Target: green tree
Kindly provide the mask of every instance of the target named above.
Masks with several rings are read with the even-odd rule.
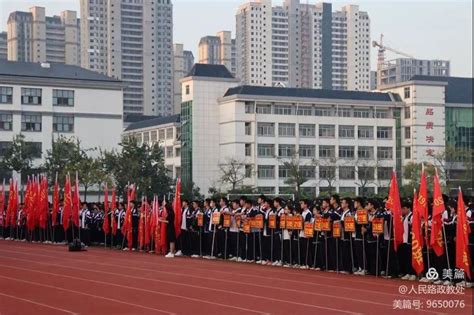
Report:
[[[243,183],[244,179],[251,176],[252,169],[247,167],[246,167],[245,163],[234,158],[230,158],[223,164],[219,165],[221,175],[220,180],[222,184],[226,185],[226,184],[231,186],[231,192],[233,192]]]
[[[473,167],[474,151],[472,150],[459,149],[451,145],[447,145],[444,151],[438,153],[433,156],[434,165],[438,168],[439,174],[441,178],[445,183],[448,191],[459,186],[465,189],[473,187],[473,177],[472,179]]]
[[[200,189],[200,188],[196,186],[194,182],[193,182],[190,184],[185,184],[183,181],[182,186],[182,194],[185,199],[190,200],[199,200],[203,199],[204,196],[201,194]]]
[[[72,137],[68,138],[61,136],[53,140],[51,149],[47,150],[44,164],[43,166],[47,173],[51,185],[53,185],[57,174],[59,182],[64,182],[67,173],[73,173],[70,175],[74,178],[74,173],[78,169],[77,165],[82,158],[82,154],[79,141]]]
[[[422,163],[409,162],[408,164],[403,167],[403,178],[405,182],[400,188],[400,192],[401,196],[406,197],[413,196],[414,189],[419,190],[420,181],[421,177]],[[427,178],[428,190],[432,192],[432,177],[435,173],[435,169],[433,165],[425,163],[424,168],[425,166],[425,171]]]
[[[0,168],[7,170],[12,170],[20,174],[20,180],[22,173],[28,173],[32,168],[33,160],[35,156],[41,155],[41,152],[37,152],[38,148],[34,147],[31,143],[26,142],[24,135],[20,134],[14,136],[11,144],[7,148],[4,153],[2,160],[0,162]]]
[[[307,174],[303,167],[312,167],[314,170],[314,164],[308,165],[302,165],[299,158],[299,154],[296,152],[288,158],[279,158],[279,160],[283,162],[280,167],[282,167],[287,170],[287,176],[284,181],[285,184],[290,186],[294,191],[296,199],[300,199],[302,196],[301,186],[311,178]]]

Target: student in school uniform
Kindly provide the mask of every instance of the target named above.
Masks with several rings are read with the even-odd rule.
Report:
[[[342,199],[341,204],[342,213],[341,218],[341,247],[342,269],[341,273],[352,273],[353,271],[354,258],[352,250],[353,250],[353,243],[351,247],[351,244],[353,241],[353,232],[346,232],[344,228],[344,221],[349,217],[354,217],[351,208],[352,202],[351,198],[347,197]]]
[[[123,202],[118,202],[118,207],[115,211],[115,217],[117,224],[117,232],[115,237],[114,238],[115,243],[114,241],[116,247],[122,247],[123,239],[122,229],[125,217],[125,211]]]
[[[404,280],[415,280],[416,278],[415,272],[412,267],[412,232],[412,218],[413,214],[411,210],[412,202],[404,201],[402,207],[402,220],[404,230],[403,237],[403,243],[399,247],[397,253],[398,257],[400,274],[400,278]]]
[[[192,218],[192,214],[189,207],[189,203],[186,199],[182,200],[182,214],[181,212],[182,217],[181,226],[180,225],[181,232],[178,238],[177,239],[177,245],[179,246],[177,252],[176,251],[175,256],[190,255],[189,253],[190,251],[189,246],[188,223],[188,219]]]
[[[202,254],[202,227],[198,226],[198,216],[203,215],[203,212],[201,208],[201,204],[199,200],[194,200],[191,207],[192,209],[192,218],[190,227],[191,227],[190,233],[191,247],[191,257],[194,258],[200,257]]]
[[[139,210],[135,203],[135,201],[131,201],[131,205],[132,225],[132,249],[133,251],[137,249],[138,249],[138,231],[139,227],[140,215]]]
[[[362,224],[361,220],[364,218],[358,216],[359,212],[361,213],[365,213],[368,220],[368,213],[365,209],[365,203],[364,198],[358,197],[354,199],[354,207],[355,211],[354,215],[355,219],[355,229],[356,229],[354,241],[355,270],[353,274],[360,275],[367,275],[367,260],[366,251],[367,245],[366,232],[367,224]]]
[[[282,263],[283,267],[287,268],[291,267],[293,263],[292,254],[292,243],[291,245],[292,240],[291,236],[292,230],[284,229],[282,231],[282,240],[283,252]],[[291,217],[293,216],[294,208],[289,202],[285,205],[284,212],[285,213],[281,214],[286,216],[286,218]]]
[[[263,215],[264,220],[264,224],[261,236],[262,244],[261,242],[262,252],[261,264],[265,265],[268,264],[272,264],[271,259],[272,247],[271,241],[272,233],[269,227],[269,219],[270,215],[274,214],[273,210],[271,206],[271,200],[266,199],[263,204],[261,211]]]
[[[311,257],[313,257],[313,265],[310,266],[318,271],[323,269],[325,267],[324,246],[324,236],[323,232],[319,231],[315,231],[314,236],[312,242],[309,246],[313,247],[313,252],[311,253]],[[312,221],[313,225],[316,224],[316,220],[322,217],[322,214],[319,206],[315,202],[312,209]],[[314,251],[316,249],[316,254]]]
[[[229,258],[224,256],[230,253],[228,248],[226,248],[227,244],[226,243],[226,233],[229,233],[227,228],[223,226],[224,218],[224,214],[230,214],[231,212],[228,207],[228,199],[224,197],[223,197],[219,199],[219,203],[220,209],[219,208],[220,218],[220,223],[218,229],[218,235],[219,233],[218,241],[219,239],[218,248],[219,248],[218,257],[225,259]],[[227,236],[227,242],[228,240],[228,234]]]
[[[228,237],[228,246],[227,253],[228,251],[229,260],[236,261],[240,255],[239,250],[237,246],[237,240],[239,237],[239,228],[236,221],[236,215],[240,215],[241,210],[239,200],[236,199],[232,201],[231,206],[230,215],[231,213],[231,220]]]
[[[312,246],[309,246],[311,242],[306,236],[303,230],[299,231],[299,236],[298,234],[300,245],[300,269],[308,269],[312,264],[312,260],[313,258],[311,254],[313,250]],[[308,200],[305,199],[300,201],[301,214],[303,221],[303,228],[305,223],[310,223],[312,220],[312,213],[310,209]],[[307,251],[308,248],[308,253]]]
[[[281,250],[282,242],[282,231],[280,228],[280,218],[283,213],[284,215],[284,209],[282,206],[282,202],[281,198],[277,197],[273,201],[274,214],[276,215],[276,227],[274,231],[273,252],[274,260],[273,265],[277,266],[281,266],[282,264]]]
[[[203,221],[203,235],[202,233],[203,241],[202,239],[203,247],[203,252],[204,258],[208,259],[210,257],[211,253],[212,232],[211,227],[211,218],[212,210],[210,205],[211,203],[211,199],[206,199],[204,200]]]
[[[332,229],[332,225],[334,221],[340,221],[342,213],[340,206],[340,200],[339,195],[336,194],[331,196],[330,201],[330,208],[327,215],[330,219],[331,231],[328,235],[328,254],[329,266],[328,268],[331,273],[337,270],[342,270],[341,249],[340,242],[336,240],[333,236]]]
[[[251,228],[251,233],[249,234],[248,247],[248,262],[254,262],[259,261],[259,237],[258,237],[260,230],[255,228]],[[260,196],[257,202],[246,201],[246,205],[247,211],[246,216],[249,218],[253,218],[260,214],[261,214],[260,208],[260,204],[263,204],[263,200],[264,196]]]
[[[169,253],[164,257],[169,258],[174,258],[175,256],[175,250],[176,234],[174,225],[174,221],[175,215],[174,210],[170,203],[168,203],[164,206],[166,207],[167,215],[166,220],[164,221],[166,224],[166,233],[167,241],[169,244]]]
[[[87,203],[83,203],[79,214],[80,224],[81,242],[82,242],[87,246],[91,245],[90,244],[90,229],[92,222],[92,214],[88,207]]]

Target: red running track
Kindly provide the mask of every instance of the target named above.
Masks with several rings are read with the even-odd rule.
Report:
[[[465,289],[464,294],[399,294],[400,286],[417,287],[421,284],[416,282],[303,270],[299,270],[224,261],[184,258],[167,259],[162,256],[133,252],[125,252],[100,248],[91,248],[86,252],[68,252],[65,246],[43,245],[0,240],[0,314],[208,314],[406,314],[473,314],[472,289]],[[440,300],[464,300],[465,308],[428,308],[426,302],[433,299]],[[421,310],[394,309],[394,300],[419,300],[424,306]]]

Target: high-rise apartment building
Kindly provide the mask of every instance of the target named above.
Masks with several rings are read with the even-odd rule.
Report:
[[[174,84],[173,88],[174,94],[174,113],[179,114],[181,110],[181,85],[180,80],[188,74],[192,67],[194,63],[194,54],[190,51],[184,50],[183,44],[174,44]]]
[[[446,60],[426,60],[410,58],[397,58],[383,63],[380,72],[380,82],[376,81],[382,86],[385,86],[403,82],[410,80],[415,75],[433,76],[446,77],[450,76],[450,62]]]
[[[7,32],[0,32],[0,60],[6,60],[8,59],[7,46]]]
[[[208,36],[202,37],[199,43],[199,63],[208,64],[220,64],[225,65],[230,72],[235,75],[236,71],[236,41],[232,36],[230,31],[220,31],[214,36]]]
[[[140,114],[162,116],[170,115],[174,113],[173,90],[173,69],[174,65],[172,31],[173,26],[172,17],[172,4],[170,0],[81,0],[81,17],[82,42],[81,51],[83,67],[121,79],[125,83],[124,94],[124,114]]]
[[[45,7],[31,7],[29,12],[15,11],[10,14],[7,23],[7,34],[8,60],[14,61],[37,62],[48,62],[63,63],[73,65],[80,65],[80,35],[79,20],[75,11],[62,11],[59,16],[45,16]]]
[[[282,6],[272,6],[271,0],[257,0],[240,6],[236,15],[236,46],[238,67],[236,75],[243,83],[270,86],[278,84],[293,87],[320,88],[346,90],[370,90],[370,21],[367,13],[362,11],[355,5],[344,6],[341,10],[333,12],[331,3],[303,4],[298,0],[285,0]]]

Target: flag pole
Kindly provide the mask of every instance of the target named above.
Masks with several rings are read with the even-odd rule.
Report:
[[[390,218],[389,233],[389,237],[387,250],[387,254],[386,271],[385,276],[388,277],[389,264],[390,254],[391,239],[392,235],[393,217],[393,213]]]

